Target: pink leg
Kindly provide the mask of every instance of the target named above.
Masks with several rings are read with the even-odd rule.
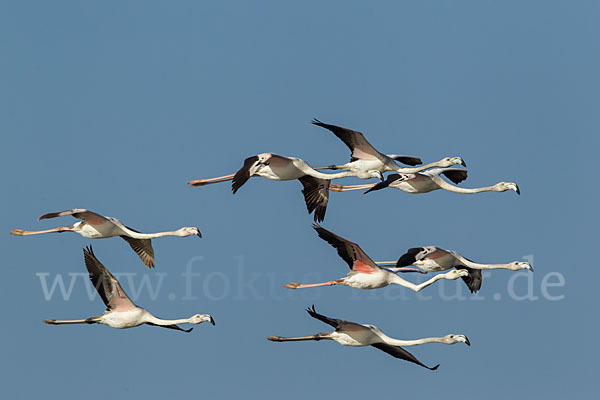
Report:
[[[223,176],[214,178],[206,179],[199,179],[193,180],[188,182],[189,185],[193,187],[202,186],[209,184],[222,182],[232,180],[235,174],[230,174]]]
[[[311,287],[327,286],[336,285],[342,285],[346,284],[344,280],[335,280],[327,282],[311,284],[289,283],[283,286],[290,289],[306,288]]]
[[[365,189],[371,188],[372,187],[376,185],[374,184],[352,185],[347,185],[332,184],[329,188],[330,191],[336,191],[340,192],[347,191]]]
[[[60,227],[47,230],[35,231],[27,231],[20,229],[15,229],[10,232],[10,234],[18,236],[23,236],[39,234],[50,233],[59,232],[57,233],[64,232],[70,232],[74,231],[72,226],[67,226],[69,227]]]

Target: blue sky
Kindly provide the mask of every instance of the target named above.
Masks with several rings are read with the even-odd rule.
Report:
[[[4,192],[1,220],[4,273],[0,286],[3,322],[0,326],[2,392],[14,399],[60,393],[67,398],[103,398],[111,394],[152,397],[200,395],[227,398],[254,395],[294,399],[341,394],[348,398],[394,395],[459,398],[483,394],[490,399],[533,396],[556,400],[572,393],[592,393],[595,359],[594,333],[598,331],[595,257],[598,188],[594,186],[600,85],[599,5],[594,2],[515,1],[333,2],[29,2],[0,4],[0,129],[3,133],[0,159]],[[297,182],[276,182],[253,178],[233,197],[228,184],[188,189],[186,181],[235,172],[247,156],[268,152],[300,157],[315,165],[347,162],[349,150],[330,133],[309,123],[312,117],[362,131],[382,152],[417,155],[427,161],[458,155],[466,160],[470,174],[463,187],[487,186],[503,180],[518,182],[523,195],[512,192],[465,195],[443,192],[415,196],[391,189],[363,196],[360,192],[332,193],[324,227],[360,244],[375,260],[394,259],[410,247],[433,245],[456,250],[478,262],[507,262],[533,256],[534,275],[496,271],[486,278],[478,297],[468,296],[461,281],[433,285],[418,295],[396,287],[372,292],[335,287],[290,291],[281,286],[287,282],[328,280],[344,276],[348,267],[312,229]],[[135,303],[163,318],[181,318],[197,313],[212,313],[218,325],[199,324],[190,335],[150,326],[121,331],[102,326],[46,326],[44,318],[81,318],[102,313],[101,299],[87,297],[82,250],[88,243],[129,292],[140,290]],[[390,336],[406,339],[455,333],[467,334],[473,346],[431,344],[410,349],[425,364],[442,364],[434,373],[368,348],[344,348],[334,343],[270,343],[267,335],[307,335],[330,329],[302,311],[312,303],[324,315],[377,325]],[[118,238],[92,241],[73,234],[17,238],[7,234],[12,228],[41,229],[73,223],[71,219],[35,221],[43,213],[78,207],[116,217],[144,233],[197,225],[205,237],[155,239],[156,269],[148,272],[124,242]],[[68,296],[43,292],[57,279],[63,279]],[[144,278],[156,291],[138,288]],[[186,268],[198,275],[186,281]]]

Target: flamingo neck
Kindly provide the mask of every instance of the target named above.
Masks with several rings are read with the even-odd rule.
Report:
[[[162,326],[167,326],[181,324],[189,323],[190,319],[191,318],[180,319],[170,320],[158,318],[147,312],[147,313],[144,319],[144,322]]]
[[[440,337],[420,338],[422,339],[406,340],[395,339],[381,333],[379,335],[385,343],[390,345],[397,346],[410,346],[423,344],[430,343],[444,343],[444,338]]]
[[[149,239],[170,236],[175,236],[184,237],[189,235],[181,230],[152,233],[140,233],[132,231],[128,229],[126,231],[129,236],[135,239]]]
[[[511,263],[501,264],[485,264],[477,263],[467,259],[459,254],[455,253],[454,252],[454,256],[461,262],[461,264],[469,268],[482,270],[487,269],[511,269]]]
[[[464,188],[453,185],[439,177],[435,181],[442,189],[458,193],[462,193],[467,194],[484,192],[491,191],[499,191],[495,185],[491,186],[475,188]]]

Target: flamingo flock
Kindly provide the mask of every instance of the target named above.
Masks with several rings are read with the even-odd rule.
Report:
[[[233,195],[252,177],[262,177],[276,181],[299,180],[302,186],[302,192],[308,213],[313,215],[313,227],[319,237],[334,248],[351,270],[344,277],[320,283],[288,283],[283,286],[289,289],[310,288],[339,285],[359,289],[378,289],[394,284],[418,292],[440,280],[463,280],[473,294],[482,288],[482,270],[501,269],[516,271],[533,269],[528,262],[516,261],[505,264],[488,264],[476,263],[451,250],[445,250],[435,246],[412,247],[394,261],[375,262],[360,246],[322,227],[329,201],[329,191],[343,192],[366,189],[365,194],[390,187],[410,193],[428,193],[440,189],[462,194],[513,191],[520,195],[518,184],[511,182],[500,182],[492,186],[476,188],[465,188],[457,185],[467,179],[467,170],[456,166],[467,167],[462,157],[446,157],[438,161],[422,165],[421,157],[381,153],[368,142],[363,133],[313,119],[312,124],[330,131],[350,149],[351,157],[348,163],[314,167],[299,157],[288,157],[270,153],[262,153],[245,159],[241,168],[235,173],[207,179],[197,179],[187,182],[193,188],[215,183],[231,181]],[[146,324],[189,333],[193,328],[183,329],[178,325],[187,324],[215,323],[211,314],[196,314],[188,318],[176,319],[161,319],[133,303],[122,288],[119,282],[99,260],[90,246],[83,249],[85,265],[92,283],[106,306],[105,312],[99,316],[70,320],[45,319],[44,323],[51,325],[100,324],[119,329],[131,328]],[[169,236],[183,237],[202,236],[197,227],[183,227],[174,231],[141,233],[116,219],[83,208],[43,214],[38,220],[69,216],[80,220],[72,225],[37,231],[14,229],[10,233],[16,236],[26,236],[50,233],[75,232],[88,239],[119,237],[125,240],[149,269],[156,266],[152,239]],[[392,356],[435,371],[440,364],[431,367],[425,365],[402,347],[431,343],[455,344],[464,343],[470,347],[470,340],[463,333],[412,340],[395,339],[386,335],[377,326],[330,318],[317,313],[314,306],[306,310],[310,316],[333,327],[335,331],[305,336],[285,337],[269,335],[268,340],[275,342],[332,340],[344,346],[358,347],[372,346]],[[425,273],[439,273],[419,285],[400,277],[401,273]],[[377,183],[354,185],[331,184],[331,180],[343,178],[378,179]],[[327,173],[323,170],[340,171]]]

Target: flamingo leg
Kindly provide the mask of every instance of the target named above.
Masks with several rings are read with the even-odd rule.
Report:
[[[35,231],[28,231],[20,229],[15,229],[10,232],[10,234],[18,236],[23,236],[48,233],[52,233],[59,232],[57,233],[66,232],[70,232],[74,231],[73,226],[69,226],[67,227],[60,227],[47,230]]]
[[[329,166],[311,167],[316,170],[321,170],[325,169],[332,170],[345,169],[343,165],[329,165]]]
[[[329,286],[341,284],[340,285],[346,284],[344,280],[333,280],[328,282],[311,284],[289,283],[283,286],[290,289],[306,288],[311,287]]]
[[[96,317],[92,317],[84,319],[74,320],[63,320],[47,319],[43,321],[44,323],[49,324],[55,325],[72,324],[93,324],[98,323],[101,318],[100,316]]]
[[[427,272],[416,268],[406,267],[383,267],[387,270],[394,273],[407,273],[414,272],[423,274],[427,274]]]
[[[350,185],[346,185],[332,184],[329,188],[330,191],[335,191],[339,192],[355,190],[366,189],[375,186],[375,184]]]
[[[228,174],[230,175],[226,175],[218,177],[207,179],[199,179],[193,180],[188,182],[189,185],[193,187],[202,186],[209,184],[222,182],[232,180],[235,174]]]
[[[317,341],[325,339],[331,339],[331,334],[329,333],[321,333],[317,334],[308,336],[292,337],[270,336],[267,339],[271,341],[277,342],[294,341],[306,341],[313,340]]]

